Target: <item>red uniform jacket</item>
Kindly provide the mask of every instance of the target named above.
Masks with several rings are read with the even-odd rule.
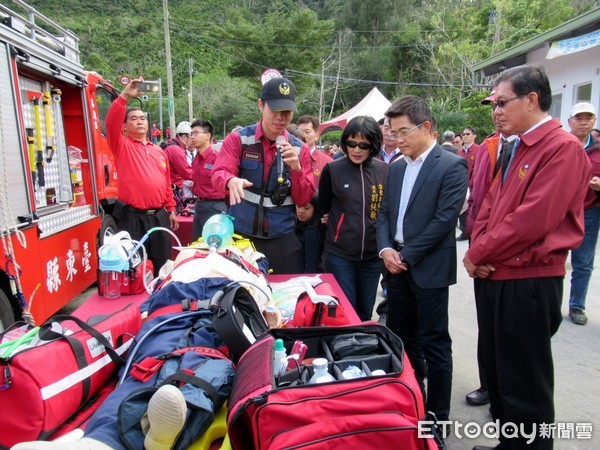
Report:
[[[467,159],[469,179],[472,175],[473,169],[475,162],[477,154],[480,148],[480,145],[473,143],[469,148],[467,152],[465,152],[464,148],[460,148],[457,153],[458,155],[463,157]]]
[[[485,198],[474,227],[471,244],[466,256],[476,265],[491,263],[496,269],[489,278],[499,280],[565,276],[565,262],[569,250],[577,247],[583,239],[583,200],[588,186],[591,165],[579,141],[563,129],[559,121],[552,119],[522,136],[503,183],[498,178]]]
[[[118,198],[125,203],[139,209],[156,209],[164,206],[169,212],[175,211],[175,202],[171,187],[168,160],[162,149],[148,141],[144,143],[137,141],[125,136],[122,131],[128,101],[119,96],[111,105],[106,118],[106,128],[107,138],[110,148],[114,155],[119,179],[119,187]]]

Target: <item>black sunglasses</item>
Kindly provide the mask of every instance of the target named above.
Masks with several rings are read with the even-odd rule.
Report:
[[[350,148],[355,148],[357,147],[362,150],[371,150],[373,146],[369,143],[362,142],[358,143],[358,142],[352,140],[348,140],[347,142],[346,140],[346,146]]]

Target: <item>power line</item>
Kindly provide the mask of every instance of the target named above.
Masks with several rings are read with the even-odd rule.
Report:
[[[250,41],[234,39],[220,38],[209,36],[202,36],[206,38],[221,42],[225,42],[240,43],[265,47],[277,47],[300,48],[330,49],[335,44],[327,45],[309,45],[287,44],[271,43]],[[339,49],[376,49],[399,48],[410,48],[423,46],[419,44],[407,44],[405,45],[394,45],[372,46],[337,46]],[[182,31],[175,31],[175,33],[184,33],[187,35],[191,35],[190,33]],[[440,45],[436,43],[433,45]]]
[[[375,80],[366,80],[354,78],[331,76],[295,70],[287,68],[288,72],[301,76],[322,79],[332,82],[345,83],[356,83],[374,85],[418,86],[425,87],[449,87],[462,89],[465,88],[472,88],[472,85],[458,84],[452,84],[436,82],[395,82]],[[178,33],[185,35],[220,53],[228,57],[261,69],[268,69],[272,67],[262,65],[228,53],[225,51],[209,44],[197,36],[188,33],[184,31],[178,31]]]

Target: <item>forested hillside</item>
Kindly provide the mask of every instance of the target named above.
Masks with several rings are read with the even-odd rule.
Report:
[[[593,0],[453,0],[449,1],[389,0],[168,0],[176,121],[187,119],[190,82],[190,59],[193,59],[192,92],[194,115],[211,119],[221,134],[236,125],[251,122],[257,118],[256,100],[260,87],[259,76],[267,68],[275,68],[288,75],[297,85],[300,112],[320,115],[325,120],[355,104],[375,85],[391,100],[402,94],[413,93],[430,98],[441,128],[459,129],[467,122],[487,131],[492,127],[486,114],[481,114],[478,101],[488,92],[473,85],[471,66],[482,59],[558,25],[592,7]],[[69,0],[28,0],[31,5],[80,37],[84,65],[115,81],[123,74],[133,76],[141,74],[147,79],[163,79],[163,96],[167,94],[163,10],[164,0],[103,1]],[[151,98],[147,106],[157,118],[158,100]]]

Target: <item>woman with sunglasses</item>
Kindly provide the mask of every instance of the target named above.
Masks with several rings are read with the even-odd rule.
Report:
[[[348,157],[335,160],[327,164],[323,169],[319,186],[319,198],[323,212],[328,213],[327,228],[324,253],[326,271],[333,274],[362,321],[371,320],[379,279],[383,265],[382,260],[378,257],[376,238],[376,219],[383,195],[388,173],[388,167],[384,162],[374,158],[378,153],[382,143],[382,133],[376,121],[372,117],[360,116],[353,119],[348,123],[341,136],[341,150]]]

